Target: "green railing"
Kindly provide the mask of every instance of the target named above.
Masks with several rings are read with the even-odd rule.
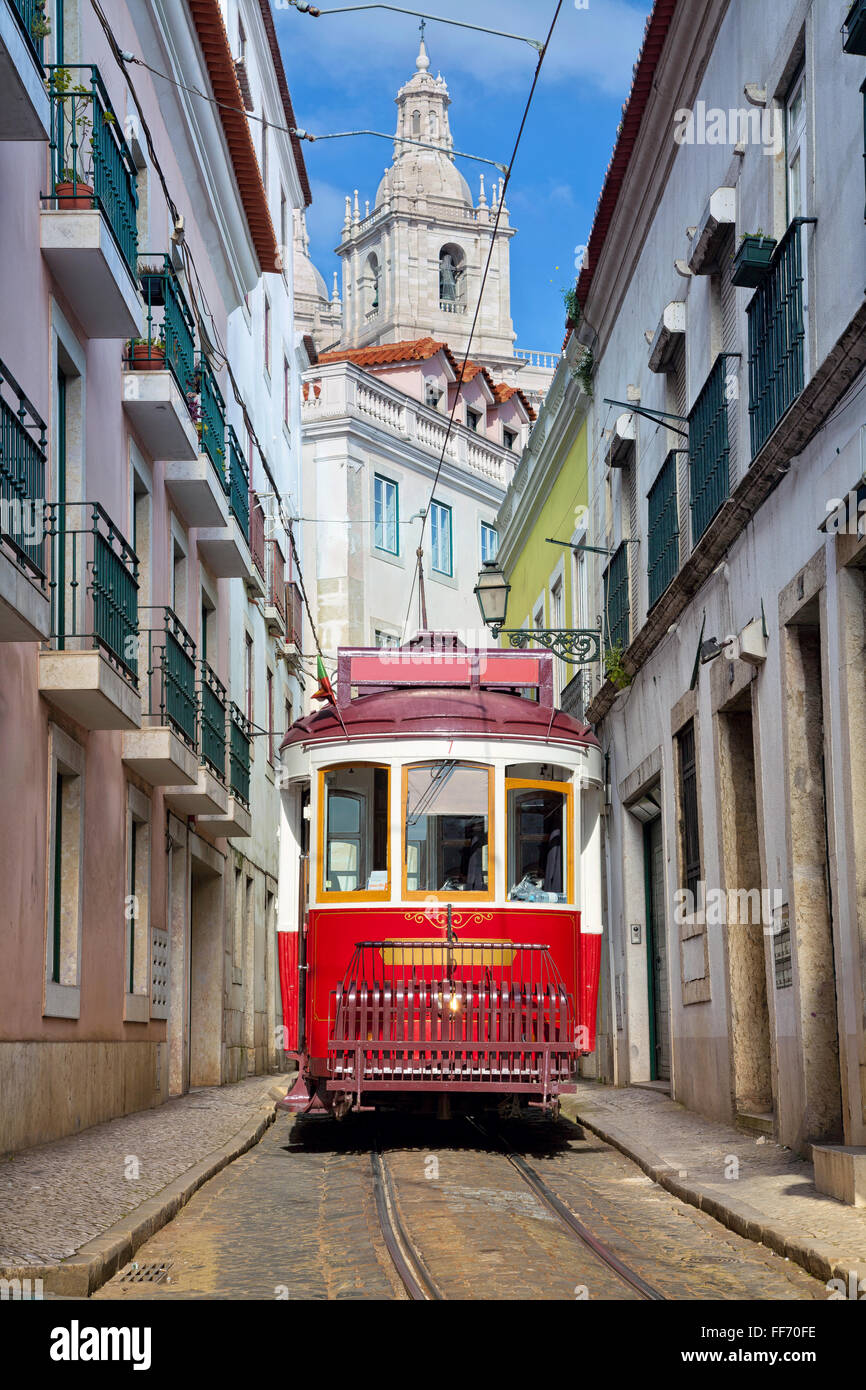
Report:
[[[81,201],[102,211],[130,273],[135,279],[137,254],[137,170],[97,68],[94,64],[48,67],[48,91],[51,102],[51,195],[59,208],[79,208]]]
[[[226,769],[226,725],[227,703],[226,690],[206,661],[199,659],[199,726],[201,759],[206,762],[221,781],[225,781]]]
[[[668,454],[657,477],[648,494],[648,560],[649,606],[653,606],[672,582],[679,568],[679,524],[677,498],[677,450],[672,450]]]
[[[604,597],[608,647],[625,649],[629,645],[630,633],[629,577],[628,556],[628,547],[626,543],[622,543],[613,556],[604,574]]]
[[[804,356],[805,326],[803,302],[803,262],[801,225],[816,222],[815,218],[794,218],[774,254],[769,272],[747,306],[749,355],[748,360],[750,401],[749,406],[752,458],[756,455],[804,387]]]
[[[148,682],[146,715],[156,718],[162,727],[168,722],[190,748],[197,751],[197,719],[198,707],[196,685],[196,645],[170,606],[147,609],[161,617],[161,626],[148,629]]]
[[[201,417],[199,423],[200,440],[203,449],[210,459],[225,490],[227,485],[225,436],[226,432],[225,405],[217,383],[204,354],[200,354],[198,372],[200,383],[200,403]]]
[[[240,526],[248,546],[250,541],[249,474],[234,429],[228,426],[228,493],[231,511]]]
[[[717,357],[709,376],[688,417],[689,443],[690,501],[693,545],[697,543],[729,495],[730,479],[730,451],[728,421],[729,394],[727,382],[727,363],[735,354],[723,354]]]
[[[250,799],[250,759],[251,725],[237,705],[233,702],[230,708],[229,735],[229,789],[232,795],[238,798],[248,807]]]
[[[52,635],[58,650],[81,650],[89,646],[101,648],[121,674],[138,686],[138,560],[131,546],[98,503],[50,503],[45,506],[46,536],[50,539],[53,553],[52,576],[49,585],[51,596]]]
[[[197,403],[193,409],[196,382],[194,319],[169,257],[164,255],[161,263],[142,258],[139,271],[139,282],[146,310],[146,331],[144,337],[135,340],[129,345],[127,362],[132,369],[153,370],[167,368],[171,370],[180,389],[186,397],[192,413],[198,415]]]
[[[46,454],[46,425],[0,359],[0,543],[10,547],[16,559],[28,568],[45,586],[44,523]]]
[[[44,56],[44,38],[48,30],[45,0],[11,0],[12,9],[18,19],[25,38],[39,66],[43,66]]]

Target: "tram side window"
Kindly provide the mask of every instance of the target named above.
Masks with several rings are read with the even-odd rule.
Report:
[[[388,890],[387,828],[388,824],[388,769],[355,765],[326,771],[324,775],[324,825],[325,829],[323,889],[325,893],[353,893]]]
[[[566,791],[539,786],[511,786],[507,785],[508,853],[508,899],[514,901],[547,902],[567,902],[566,881],[568,823],[567,818],[568,797]]]
[[[490,769],[459,764],[454,759],[407,768],[406,773],[405,818],[405,855],[406,889],[408,893],[443,893],[462,892],[487,895],[492,888],[489,859],[490,811]]]

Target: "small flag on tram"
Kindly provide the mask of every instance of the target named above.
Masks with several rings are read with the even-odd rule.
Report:
[[[318,688],[313,694],[312,698],[316,700],[326,700],[336,707],[336,701],[334,691],[327,673],[321,655],[317,659],[317,678],[319,682]]]

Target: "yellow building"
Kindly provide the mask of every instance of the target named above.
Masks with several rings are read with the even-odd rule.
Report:
[[[591,568],[600,557],[572,547],[586,543],[589,512],[588,479],[588,414],[592,403],[581,387],[576,371],[582,351],[573,336],[561,361],[498,516],[499,542],[498,560],[511,585],[505,628],[598,629],[598,615],[589,608],[597,577]],[[585,667],[575,667],[560,659],[555,664],[555,702],[570,713],[582,716],[587,688]]]

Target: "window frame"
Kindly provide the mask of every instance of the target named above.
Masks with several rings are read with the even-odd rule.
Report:
[[[400,557],[399,514],[399,483],[383,474],[375,472],[373,482],[373,549],[386,555]],[[379,543],[378,538],[380,524],[376,516],[377,504],[377,490],[380,483],[386,488],[392,488],[394,496],[394,549]],[[386,516],[381,523],[383,537],[391,523]]]
[[[408,890],[408,866],[406,852],[406,812],[409,774],[410,770],[438,765],[448,759],[440,758],[427,758],[403,764],[401,770],[401,797],[399,821],[400,846],[402,863],[401,888],[403,901],[432,901],[462,904],[495,901],[496,892],[495,786],[496,780],[496,765],[464,759],[457,759],[457,766],[477,771],[486,771],[488,775],[488,886],[487,892],[465,892],[458,890],[441,891],[430,889]]]
[[[575,838],[574,815],[574,781],[565,782],[505,777],[505,816],[506,820],[504,852],[505,875],[504,894],[508,907],[528,907],[534,909],[574,908],[576,904],[574,861]],[[510,790],[548,790],[565,794],[566,852],[564,859],[565,871],[565,901],[560,903],[533,903],[510,899],[509,869],[510,819],[508,809],[508,798]]]
[[[317,904],[364,902],[390,902],[392,886],[391,813],[392,766],[388,763],[354,761],[330,764],[319,769],[317,779],[317,793],[318,801],[316,817],[317,824],[316,837],[317,867],[316,876]],[[359,889],[352,891],[330,891],[325,888],[326,856],[325,829],[326,790],[325,773],[338,771],[345,767],[366,768],[385,771],[387,775],[386,802],[387,811],[386,856],[387,886],[383,889]]]
[[[498,530],[493,524],[482,519],[480,522],[480,553],[481,563],[483,564],[488,560],[495,561],[498,551],[500,538]],[[485,546],[484,541],[485,531],[491,532],[495,538],[495,543],[492,554],[485,556]]]
[[[453,516],[452,507],[433,499],[430,504],[431,514],[431,554],[430,559],[431,573],[450,579],[454,578]],[[436,543],[434,535],[434,517],[436,508],[443,512],[447,513],[448,521],[448,554],[449,568],[445,570],[438,567],[436,563]]]

